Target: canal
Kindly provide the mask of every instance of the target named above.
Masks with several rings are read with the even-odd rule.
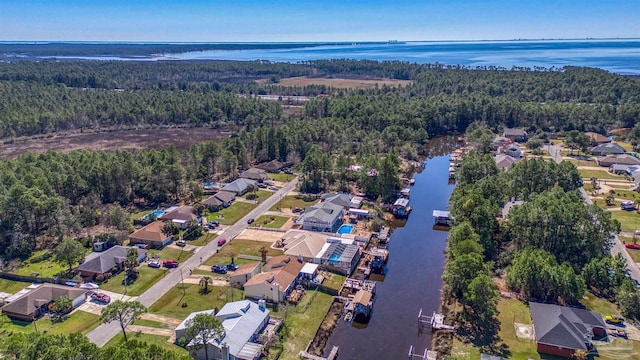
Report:
[[[420,309],[430,314],[439,309],[442,282],[441,278],[444,266],[447,232],[433,230],[432,211],[436,209],[445,210],[454,186],[448,184],[449,153],[456,147],[451,136],[432,140],[426,149],[429,156],[425,162],[426,166],[422,172],[414,174],[416,181],[411,191],[410,200],[413,209],[405,225],[394,230],[389,245],[388,271],[384,280],[377,283],[376,296],[372,316],[366,328],[358,328],[340,319],[325,348],[325,357],[334,345],[339,346],[339,359],[406,359],[409,349],[413,345],[417,352],[421,353],[431,345],[431,334],[418,334],[417,316]]]

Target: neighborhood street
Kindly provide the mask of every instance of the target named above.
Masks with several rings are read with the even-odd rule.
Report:
[[[204,261],[215,254],[219,248],[216,241],[210,241],[207,245],[203,246],[196,254],[185,261],[156,283],[145,292],[139,296],[137,300],[148,307],[170,290],[181,282],[181,280],[189,275],[191,270],[198,268],[200,265],[200,259]],[[229,240],[235,238],[240,232],[248,227],[247,220],[251,218],[257,218],[267,211],[283,197],[296,188],[298,181],[298,177],[296,177],[271,196],[258,204],[258,206],[245,216],[234,224],[228,227],[221,236]],[[107,324],[102,324],[87,334],[90,341],[100,346],[105,345],[110,339],[121,331],[118,322],[112,322]]]
[[[627,268],[629,269],[630,275],[632,279],[640,281],[640,269],[637,265],[629,255],[620,241],[617,235],[614,234],[613,244],[611,250],[611,254],[614,256],[620,253],[627,262]],[[562,158],[560,154],[561,147],[554,145],[548,145],[549,152],[552,156],[553,160],[558,163],[562,162]],[[592,201],[583,187],[582,186],[579,190],[584,200],[588,204],[592,204]]]

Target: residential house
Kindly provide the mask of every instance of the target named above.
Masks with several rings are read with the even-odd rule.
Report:
[[[330,202],[324,201],[307,208],[306,208],[305,212],[300,216],[296,222],[296,224],[301,225],[303,230],[335,233],[343,223],[344,207]]]
[[[511,156],[509,155],[502,154],[494,156],[494,161],[495,161],[498,168],[505,171],[515,164],[518,160]]]
[[[640,159],[639,159],[628,154],[624,154],[620,155],[610,155],[597,159],[598,165],[604,167],[610,167],[615,164],[626,165],[640,165]]]
[[[328,270],[349,276],[357,266],[361,256],[360,246],[348,243],[339,239],[331,239],[323,248],[321,252],[321,263],[326,266]]]
[[[350,208],[354,208],[358,209],[362,206],[363,198],[358,196],[353,196],[349,194],[343,193],[328,193],[322,195],[321,198],[324,202],[332,203],[344,207],[346,211]]]
[[[255,298],[262,299],[278,303],[286,300],[287,295],[295,288],[295,281],[304,264],[295,257],[287,255],[281,255],[269,259],[263,268],[264,272],[255,275],[249,279],[244,285],[245,296],[249,298]]]
[[[228,191],[219,191],[214,194],[205,200],[203,201],[203,205],[207,207],[209,210],[216,211],[220,210],[221,208],[225,208],[231,205],[231,204],[235,199],[236,193]]]
[[[136,244],[143,244],[147,245],[152,248],[156,249],[160,249],[169,244],[172,240],[172,234],[165,234],[163,231],[164,227],[164,223],[161,221],[155,221],[129,235],[129,243],[133,245]]]
[[[114,269],[118,271],[123,269],[125,260],[126,260],[129,249],[135,249],[138,254],[137,261],[142,262],[146,259],[147,251],[136,247],[115,246],[101,253],[97,256],[79,265],[76,269],[82,278],[94,280],[99,275],[103,276],[107,273],[112,272]]]
[[[294,256],[307,262],[311,262],[320,263],[320,259],[318,255],[331,236],[316,232],[301,230],[288,230],[281,238],[281,244],[284,250],[284,254]]]
[[[624,154],[626,151],[626,149],[620,145],[615,143],[604,143],[606,144],[601,144],[594,147],[590,150],[590,153],[597,156],[602,156],[613,155]]]
[[[254,167],[247,170],[241,173],[239,176],[241,178],[253,180],[258,182],[262,182],[267,179],[267,176],[264,170],[257,168]]]
[[[279,161],[274,159],[268,162],[264,162],[257,165],[254,167],[256,168],[264,170],[270,173],[277,173],[282,169],[288,165],[287,163]]]
[[[213,310],[202,311],[190,314],[175,330],[175,338],[179,339],[187,336],[186,330],[190,320],[203,313],[212,315],[219,319],[222,324],[224,331],[221,337],[210,341],[206,344],[209,359],[234,360],[250,360],[259,359],[262,353],[262,346],[257,342],[260,333],[267,327],[270,318],[269,311],[264,306],[248,300],[243,300],[226,303],[216,315]],[[187,339],[188,343],[187,350],[198,343],[202,344],[202,338]],[[205,359],[205,350],[201,347],[194,353],[197,360]]]
[[[504,137],[516,142],[523,142],[527,141],[527,133],[525,130],[518,128],[505,128],[503,132],[503,137]]]
[[[176,206],[168,209],[161,215],[157,219],[165,221],[169,220],[176,224],[179,228],[184,229],[187,227],[189,222],[193,220],[200,224],[202,220],[199,216],[194,213],[193,206]]]
[[[600,339],[606,337],[606,327],[601,315],[597,313],[586,310],[555,305],[530,302],[530,311],[535,337],[537,351],[541,353],[571,358],[577,350],[589,351],[593,348],[592,339]]]
[[[637,170],[638,166],[632,166],[620,164],[614,164],[609,167],[609,172],[619,175],[631,175],[632,172]]]
[[[591,140],[594,145],[604,144],[606,143],[610,143],[611,141],[609,138],[603,135],[597,133],[591,132],[587,132],[584,134],[591,138]]]
[[[17,298],[12,298],[10,302],[1,308],[3,314],[14,320],[23,321],[32,321],[38,318],[42,314],[48,310],[48,305],[62,296],[68,296],[72,301],[72,307],[74,308],[80,305],[86,301],[88,290],[60,285],[46,283],[25,292]]]
[[[239,178],[228,184],[224,186],[221,190],[224,191],[232,192],[236,194],[236,196],[241,196],[248,192],[252,187],[257,185],[257,182],[254,180],[242,178]]]
[[[229,281],[231,286],[241,287],[253,276],[259,273],[261,268],[259,262],[253,262],[241,265],[240,264],[239,268],[232,272],[230,272]]]

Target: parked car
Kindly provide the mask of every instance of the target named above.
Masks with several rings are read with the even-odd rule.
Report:
[[[186,241],[184,240],[178,240],[176,243],[176,245],[182,247],[186,246]]]
[[[270,190],[274,190],[274,191],[279,189],[275,186],[269,186],[268,189]]]
[[[226,270],[229,271],[234,271],[238,269],[240,267],[234,263],[230,263],[226,265]]]
[[[295,213],[299,213],[303,212],[303,209],[299,207],[294,207],[293,209],[292,207],[292,212]]]
[[[259,188],[267,188],[267,184],[263,183],[258,183],[257,186]]]
[[[84,283],[79,286],[81,289],[85,289],[94,290],[99,288],[100,287],[96,284],[91,282],[87,282],[89,283]]]
[[[107,295],[103,293],[92,293],[91,295],[91,299],[96,301],[99,302],[106,304],[110,303],[110,297]]]
[[[153,259],[148,261],[148,266],[154,268],[159,268],[161,267],[161,263],[160,261],[156,259]]]
[[[256,220],[254,218],[251,218],[247,220],[248,225],[249,224],[251,224]]]
[[[168,259],[170,260],[164,260],[162,263],[163,267],[168,268],[174,268],[178,267],[179,263],[176,261],[172,259]]]
[[[217,242],[218,246],[221,246],[225,244],[226,243],[226,239],[222,238],[218,239]]]
[[[224,265],[216,264],[211,267],[212,272],[222,274],[226,274],[227,272],[227,270],[225,266]]]

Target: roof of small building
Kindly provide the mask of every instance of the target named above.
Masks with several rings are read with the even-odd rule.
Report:
[[[278,171],[287,165],[287,164],[274,159],[268,162],[264,162],[257,165],[254,167],[256,168],[272,172],[274,172]]]
[[[503,132],[504,137],[509,136],[525,136],[528,134],[527,133],[524,129],[518,128],[505,128]]]
[[[321,196],[321,198],[324,202],[328,202],[344,207],[350,207],[352,203],[351,204],[352,197],[350,194],[342,193],[326,193]]]
[[[90,290],[83,289],[60,285],[46,283],[34,289],[27,292],[23,295],[13,300],[8,304],[5,305],[1,308],[4,313],[4,311],[22,315],[28,316],[34,313],[36,309],[66,295],[72,300],[80,296],[87,294]]]
[[[232,275],[233,276],[248,274],[252,272],[258,267],[260,266],[260,262],[250,262],[252,263],[247,263],[239,266],[238,269],[233,272]]]
[[[372,293],[368,291],[361,289],[354,295],[353,302],[367,306],[371,300],[372,296]]]
[[[512,165],[519,161],[511,156],[503,154],[502,154],[494,156],[494,160],[498,168],[501,169],[505,170],[509,169]]]
[[[161,221],[154,221],[129,235],[129,239],[135,239],[151,241],[157,241],[162,242],[169,237],[165,234],[163,232],[164,223]]]
[[[323,262],[330,261],[328,262],[336,261],[340,263],[351,263],[356,256],[359,252],[360,248],[358,245],[350,244],[339,242],[335,242],[330,244],[326,251],[322,254],[322,258]]]
[[[77,267],[77,270],[98,273],[105,273],[109,271],[118,264],[122,263],[126,259],[129,249],[136,249],[139,257],[146,254],[146,250],[135,247],[127,247],[117,245],[101,253],[96,257],[83,263]]]
[[[591,149],[591,153],[606,154],[624,154],[626,151],[626,149],[620,145],[616,143],[605,143],[596,146]]]
[[[239,178],[228,184],[224,186],[221,190],[223,191],[227,191],[235,193],[240,193],[244,192],[252,185],[256,185],[256,181],[251,179]]]
[[[539,343],[573,349],[587,349],[586,344],[590,342],[593,327],[607,328],[600,314],[587,310],[567,307],[556,305],[530,302],[530,308],[536,341]]]
[[[220,200],[224,202],[229,203],[235,199],[236,195],[236,193],[229,191],[220,191],[216,193],[213,196]]]
[[[306,262],[300,271],[300,273],[309,274],[314,274],[317,270],[319,266],[319,264],[307,263]]]
[[[221,206],[225,203],[222,201],[214,195],[211,196],[203,201],[203,204],[207,206]]]
[[[185,205],[186,206],[180,206],[170,209],[159,217],[160,220],[177,220],[184,221],[195,220],[198,218],[196,214],[194,214],[193,210],[193,206],[189,206]]]
[[[394,206],[398,206],[405,207],[409,205],[409,199],[405,198],[399,198],[394,202]]]

